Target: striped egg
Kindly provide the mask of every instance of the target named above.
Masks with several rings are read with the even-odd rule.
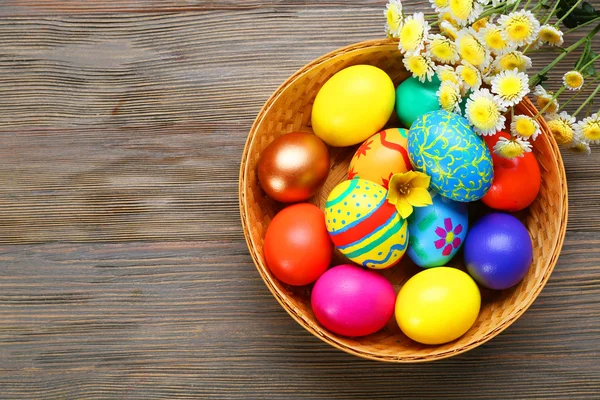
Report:
[[[342,254],[354,262],[369,268],[380,269],[391,267],[400,260],[406,251],[408,243],[408,233],[406,220],[402,219],[393,205],[386,201],[387,191],[381,186],[373,182],[363,179],[352,179],[341,183],[334,188],[327,199],[325,212],[327,229],[334,244]]]

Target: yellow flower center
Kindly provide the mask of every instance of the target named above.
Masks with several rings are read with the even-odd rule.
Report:
[[[539,96],[537,99],[537,104],[540,110],[544,109],[549,103],[551,103],[545,111],[547,113],[552,114],[550,113],[555,113],[557,110],[557,104],[556,102],[552,100],[552,96]]]
[[[423,26],[420,21],[414,19],[410,19],[403,25],[400,31],[399,39],[402,46],[406,51],[412,51],[416,49],[422,41],[423,35]]]
[[[593,122],[589,122],[582,128],[583,136],[588,140],[593,141],[600,140],[600,122],[596,121],[591,121]]]
[[[517,15],[508,21],[505,27],[505,31],[509,39],[513,41],[520,41],[529,39],[533,34],[533,30],[534,28],[530,20],[526,17],[521,15]]]
[[[450,12],[458,19],[463,21],[468,19],[471,14],[473,10],[473,0],[449,0],[449,4]]]
[[[446,242],[447,244],[452,243],[455,237],[454,233],[452,232],[447,232],[446,238]]]
[[[484,38],[485,43],[490,49],[495,50],[500,50],[504,49],[507,45],[503,37],[500,29],[490,29],[485,33]]]
[[[459,41],[458,46],[460,55],[462,59],[475,66],[479,66],[485,63],[486,59],[486,55],[485,48],[478,42],[474,36],[467,34],[462,37]]]
[[[518,69],[518,71],[523,72],[527,69],[527,63],[526,59],[517,53],[508,53],[499,58],[498,64],[501,70],[509,70]]]
[[[476,21],[476,22],[472,24],[472,29],[473,27],[475,31],[478,32],[487,25],[488,19],[489,18],[483,18]]]
[[[437,8],[441,9],[444,8],[448,6],[448,0],[434,0],[434,4]]]
[[[524,137],[528,137],[532,136],[535,132],[536,131],[536,127],[533,121],[527,118],[521,118],[516,121],[515,125],[515,129],[518,134]]]
[[[454,43],[449,40],[450,39],[434,39],[430,45],[431,53],[431,57],[441,62],[449,62],[453,61],[455,57],[456,51]]]
[[[548,43],[553,45],[557,45],[561,43],[562,39],[559,33],[553,29],[549,27],[545,27],[540,30],[539,34],[539,38]]]
[[[407,69],[415,75],[421,78],[425,78],[431,66],[427,62],[427,60],[422,56],[418,55],[416,56],[412,56],[408,57],[407,62]]]
[[[487,130],[495,127],[498,121],[500,114],[498,107],[493,100],[485,98],[479,98],[473,102],[472,106],[471,106],[469,118],[478,129]]]
[[[498,154],[506,158],[513,158],[522,156],[524,153],[524,149],[517,143],[513,141],[509,141],[502,145],[498,151]]]
[[[461,77],[466,84],[471,87],[473,87],[477,85],[479,78],[478,72],[474,69],[470,67],[466,67],[461,70]]]
[[[513,99],[519,97],[519,96],[523,89],[522,81],[516,76],[508,76],[499,81],[498,89],[500,96],[506,99]]]
[[[580,88],[583,84],[583,77],[579,72],[575,71],[569,71],[565,76],[565,82],[568,87],[573,88]]]
[[[448,81],[455,83],[459,83],[458,77],[454,71],[446,70],[441,70],[441,72],[439,72],[438,76],[441,82]]]
[[[571,126],[567,123],[561,119],[555,119],[557,120],[552,120],[547,123],[548,127],[556,140],[558,144],[566,144],[571,143],[574,137],[574,132]]]
[[[446,86],[441,89],[439,98],[440,104],[442,108],[448,111],[452,111],[459,100],[460,100],[459,93],[456,92],[454,88]]]
[[[392,5],[387,11],[386,15],[387,17],[387,22],[390,30],[394,32],[395,32],[399,29],[401,20],[401,14],[395,5]]]

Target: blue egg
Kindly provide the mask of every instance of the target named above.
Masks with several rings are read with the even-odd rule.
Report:
[[[408,150],[411,161],[415,169],[431,176],[431,187],[447,198],[461,202],[469,202],[481,199],[491,187],[493,176],[493,166],[490,152],[483,139],[474,132],[465,118],[457,114],[441,110],[427,113],[418,118],[413,124],[408,135]]]
[[[468,213],[466,204],[448,199],[436,193],[432,193],[433,204],[425,207],[415,207],[413,213],[408,219],[409,243],[407,253],[414,263],[425,268],[444,266],[454,257],[464,243],[468,228]]]

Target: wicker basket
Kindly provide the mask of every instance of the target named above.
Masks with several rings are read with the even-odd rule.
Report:
[[[261,276],[272,293],[287,312],[307,330],[324,341],[351,354],[370,359],[393,362],[417,362],[434,360],[452,356],[470,350],[494,337],[513,323],[534,301],[546,283],[557,261],[565,235],[567,219],[567,187],[564,169],[558,148],[545,123],[541,123],[543,134],[534,142],[534,151],[542,171],[541,191],[535,202],[521,216],[533,239],[534,263],[523,281],[514,288],[498,292],[483,290],[481,312],[475,324],[464,336],[450,343],[434,346],[421,345],[409,339],[402,333],[393,319],[383,330],[362,338],[345,338],[332,333],[323,328],[315,318],[310,305],[311,287],[294,288],[281,283],[270,272],[265,263],[263,252],[263,241],[269,221],[283,207],[266,196],[259,186],[256,170],[258,160],[265,147],[280,135],[294,131],[310,131],[311,110],[314,99],[321,86],[335,73],[348,66],[359,64],[371,64],[383,69],[390,75],[396,85],[408,76],[401,62],[401,55],[395,42],[390,40],[377,40],[355,44],[330,53],[309,64],[293,75],[274,93],[261,110],[249,134],[241,162],[239,189],[241,215],[244,233],[253,259]],[[327,182],[311,201],[322,208],[329,192],[338,183],[346,178],[348,165],[354,152],[354,148],[331,149],[332,166]],[[406,256],[399,265],[382,272],[392,283],[397,292],[407,279],[420,270]],[[536,108],[526,98],[519,111],[531,115],[536,114]],[[457,256],[452,265],[461,267],[462,262]],[[336,254],[334,263],[343,262],[341,255]],[[391,121],[390,126],[397,125],[397,121]]]

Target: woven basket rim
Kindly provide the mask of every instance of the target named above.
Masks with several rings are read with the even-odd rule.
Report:
[[[364,352],[340,342],[315,330],[303,317],[271,281],[271,277],[265,273],[266,266],[260,258],[255,250],[257,246],[250,233],[250,225],[247,196],[244,186],[249,172],[248,156],[258,129],[265,116],[279,97],[295,80],[300,78],[308,71],[326,62],[333,57],[353,51],[368,48],[397,46],[397,39],[375,39],[352,44],[332,51],[310,62],[298,70],[283,82],[269,98],[259,112],[249,132],[242,155],[240,167],[238,192],[241,221],[245,239],[252,259],[261,277],[274,297],[290,316],[300,324],[303,328],[326,343],[350,354],[366,359],[398,363],[412,363],[432,361],[446,358],[466,352],[490,340],[513,324],[531,305],[535,301],[546,284],[555,267],[564,242],[568,219],[568,191],[565,171],[562,157],[557,144],[552,135],[546,135],[560,174],[560,179],[564,184],[563,198],[561,202],[564,206],[561,211],[560,217],[562,222],[548,262],[548,266],[545,270],[545,274],[534,292],[520,308],[516,309],[503,321],[496,328],[480,338],[458,349],[443,351],[433,355],[425,356],[405,357],[383,356]],[[530,99],[524,98],[529,113],[533,116],[531,110],[537,111]],[[542,128],[547,128],[546,123],[542,120]]]

